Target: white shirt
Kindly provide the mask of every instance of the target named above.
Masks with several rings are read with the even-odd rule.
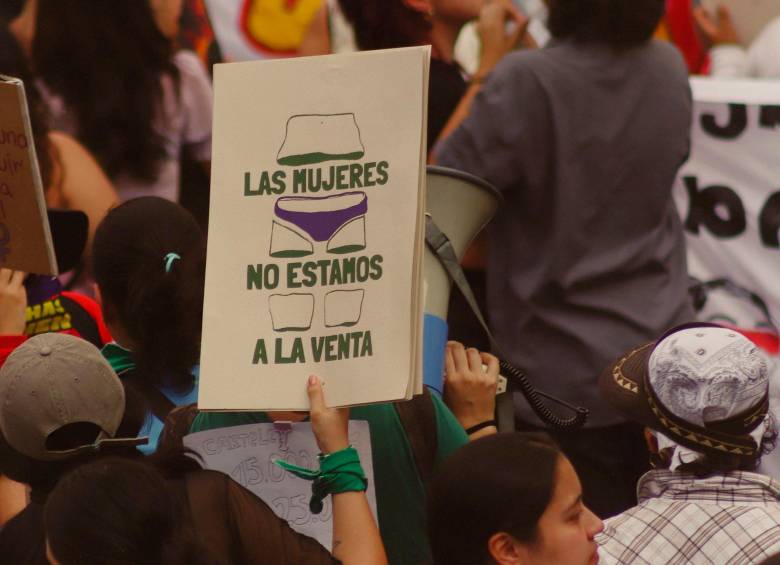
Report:
[[[711,53],[711,75],[720,78],[780,78],[780,16],[770,22],[748,49],[738,45],[719,45],[712,48]]]
[[[141,181],[123,173],[111,179],[122,201],[142,196],[157,196],[178,202],[179,193],[180,161],[182,146],[186,145],[191,148],[193,158],[198,161],[209,161],[211,157],[211,146],[213,91],[207,70],[194,52],[181,50],[172,57],[179,71],[179,88],[178,93],[170,76],[163,77],[163,95],[162,114],[156,121],[155,128],[166,139],[166,156],[160,165],[158,176],[153,183]],[[52,117],[52,129],[63,131],[78,138],[78,128],[73,117],[68,111],[61,97],[55,94],[39,81],[38,87]]]

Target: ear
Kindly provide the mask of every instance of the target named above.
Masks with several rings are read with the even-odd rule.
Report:
[[[646,427],[644,430],[644,435],[646,443],[649,453],[654,454],[659,454],[658,440],[650,429]]]
[[[433,7],[430,0],[402,0],[403,4],[410,9],[426,15],[432,15]]]
[[[499,565],[518,565],[525,561],[524,557],[527,550],[513,537],[509,534],[504,532],[498,532],[490,537],[488,541],[488,551],[493,561]]]

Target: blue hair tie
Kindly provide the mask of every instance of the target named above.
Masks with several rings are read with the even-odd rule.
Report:
[[[165,255],[164,259],[165,263],[165,272],[170,273],[172,269],[173,263],[176,259],[181,259],[180,255],[172,252]]]

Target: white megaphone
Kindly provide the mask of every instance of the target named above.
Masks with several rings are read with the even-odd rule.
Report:
[[[427,179],[426,214],[450,242],[459,263],[470,244],[496,213],[503,199],[499,192],[489,183],[473,175],[452,169],[436,166],[427,166]],[[442,260],[427,244],[424,259],[424,280],[425,302],[423,362],[424,383],[441,394],[443,388],[444,360],[448,330],[446,321],[452,280],[443,265]]]

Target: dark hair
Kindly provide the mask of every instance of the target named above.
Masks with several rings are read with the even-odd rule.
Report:
[[[128,201],[111,210],[97,228],[93,245],[93,271],[104,305],[104,313],[110,323],[114,318],[132,339],[134,357],[137,367],[137,375],[153,386],[169,385],[180,390],[190,389],[194,381],[190,371],[199,358],[205,265],[205,243],[203,235],[194,217],[179,205],[158,197],[143,197]],[[172,252],[181,258],[170,261],[170,272],[166,272],[166,256]]]
[[[549,438],[540,434],[499,434],[480,439],[464,446],[448,459],[434,477],[428,494],[427,507],[427,525],[435,565],[472,565],[489,561],[488,541],[496,532],[507,532],[523,543],[532,543],[536,538],[538,521],[550,502],[554,489],[557,464],[561,455],[559,450]]]
[[[684,463],[677,468],[676,472],[692,474],[700,479],[714,475],[720,475],[735,471],[745,471],[752,472],[757,470],[760,464],[762,455],[770,453],[774,450],[778,435],[773,422],[769,429],[763,434],[757,457],[749,458],[732,454],[721,454],[714,451],[703,453],[694,461]],[[657,454],[651,454],[651,464],[656,468],[668,468],[671,461],[670,451],[666,449]]]
[[[430,34],[431,26],[430,22],[425,15],[409,7],[401,0],[339,0],[339,4],[344,15],[353,27],[358,47],[362,50],[381,49],[410,46],[428,43]]]
[[[47,110],[38,90],[24,54],[16,39],[10,31],[7,26],[0,26],[0,73],[6,75],[21,79],[24,84],[36,154],[41,175],[44,190],[48,189],[51,181],[52,159],[51,151],[56,150],[54,146],[50,144],[48,136],[49,131]]]
[[[116,458],[104,458],[74,470],[62,479],[47,500],[44,515],[46,534],[50,549],[58,561],[64,565],[87,563],[99,563],[109,565],[174,565],[206,562],[206,551],[197,541],[182,505],[159,472],[149,463]]]
[[[663,15],[665,7],[665,0],[550,0],[548,26],[553,37],[561,39],[573,39],[577,41],[605,43],[616,48],[626,48],[643,43],[651,38]]]
[[[156,179],[161,161],[165,156],[165,140],[155,127],[155,122],[163,117],[163,76],[168,75],[178,85],[178,71],[172,59],[173,47],[157,27],[148,1],[82,0],[39,0],[32,51],[33,70],[53,92],[62,97],[77,126],[77,137],[90,151],[111,178],[125,172],[140,180],[150,182]]]

